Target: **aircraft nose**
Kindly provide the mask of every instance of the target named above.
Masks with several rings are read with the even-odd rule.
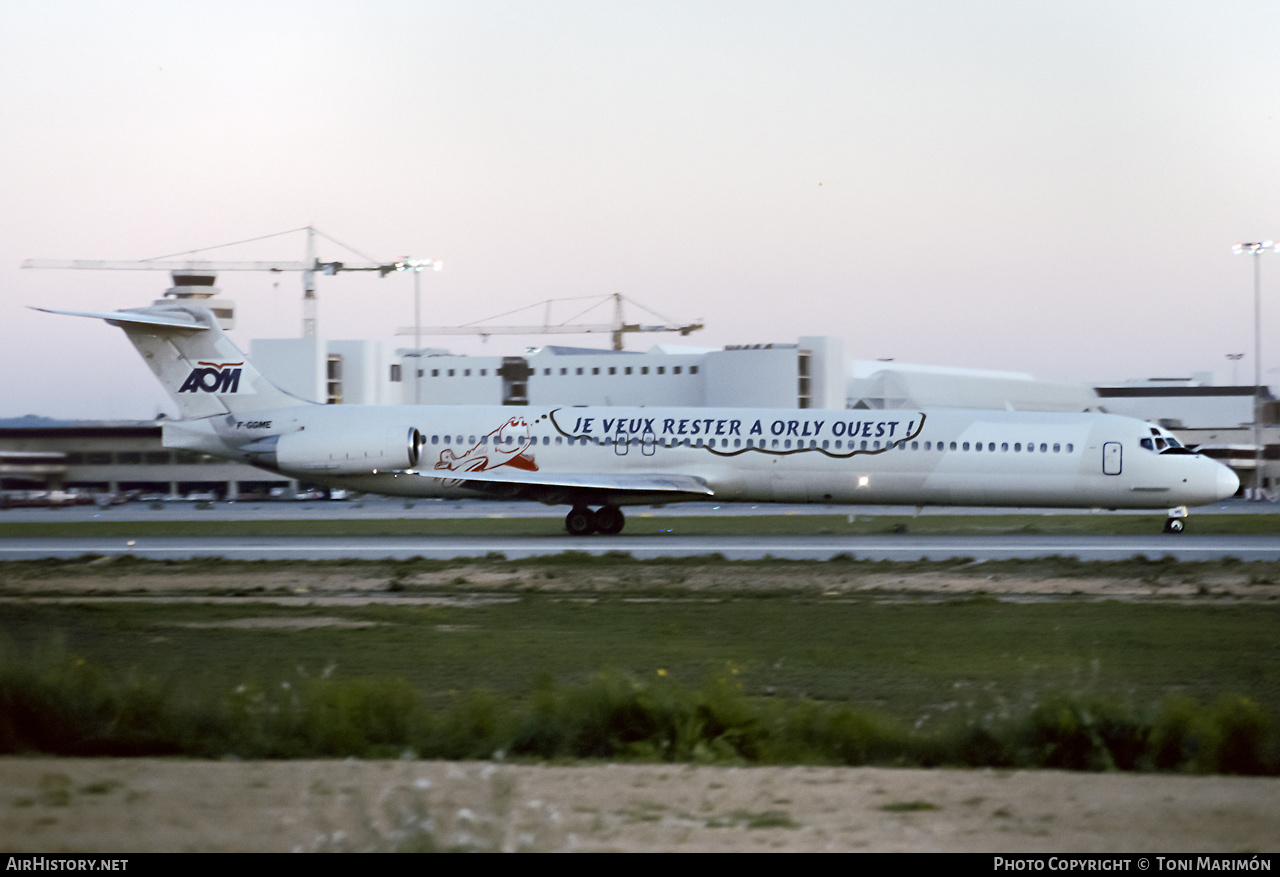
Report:
[[[1234,496],[1239,487],[1239,478],[1231,469],[1224,465],[1220,465],[1217,473],[1216,486],[1218,499],[1224,499]]]

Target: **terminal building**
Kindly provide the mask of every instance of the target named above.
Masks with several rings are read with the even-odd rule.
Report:
[[[250,358],[271,381],[295,395],[317,402],[358,404],[670,406],[683,407],[846,408],[845,362],[840,338],[810,337],[791,343],[733,346],[719,350],[659,344],[646,353],[548,345],[519,356],[462,356],[438,349],[399,349],[388,356],[377,342],[276,339],[251,342]]]
[[[122,494],[149,495],[155,498],[267,498],[273,489],[296,493],[296,483],[254,467],[191,451],[165,449],[161,444],[161,422],[84,422],[0,426],[0,494],[11,493],[10,500],[21,499],[26,493],[75,491],[91,494]]]

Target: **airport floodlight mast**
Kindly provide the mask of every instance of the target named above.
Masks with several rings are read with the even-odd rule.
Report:
[[[440,261],[418,260],[407,257],[396,263],[397,270],[413,271],[414,281],[414,315],[415,343],[413,352],[409,355],[414,358],[414,405],[421,404],[420,393],[420,380],[422,376],[421,361],[421,354],[422,346],[421,342],[420,289],[420,274],[422,270],[429,268],[435,271],[441,270],[444,264]]]
[[[624,350],[624,335],[631,333],[678,332],[682,337],[704,328],[703,322],[679,324],[618,293],[602,296],[550,299],[498,315],[458,326],[442,327],[438,326],[424,327],[419,325],[398,329],[396,335],[414,335],[416,339],[424,335],[477,335],[487,339],[489,335],[588,334],[595,333],[609,333],[612,338],[612,350],[619,351]],[[493,325],[488,322],[540,307],[546,308],[541,324],[523,325]],[[592,304],[560,322],[552,323],[552,308],[555,303],[590,300]],[[613,304],[613,320],[608,323],[576,323],[572,321],[609,302]],[[653,324],[629,323],[625,321],[623,310],[624,301],[664,321]]]
[[[1259,242],[1236,243],[1233,247],[1233,253],[1254,255],[1254,310],[1255,372],[1253,418],[1253,428],[1255,451],[1253,500],[1261,500],[1264,496],[1263,490],[1262,467],[1263,451],[1261,441],[1262,398],[1260,344],[1261,331],[1260,326],[1261,307],[1260,302],[1260,264],[1258,257],[1267,252],[1273,252],[1277,249],[1275,242],[1271,240]]]
[[[1238,375],[1237,370],[1238,362],[1242,359],[1245,354],[1243,352],[1239,353],[1231,353],[1225,354],[1226,358],[1232,363],[1232,380],[1231,382],[1233,386],[1238,386]]]
[[[195,289],[178,283],[176,276],[225,271],[301,272],[303,288],[303,314],[302,337],[316,338],[318,320],[315,276],[317,272],[329,276],[344,272],[377,272],[381,278],[393,273],[410,270],[417,272],[423,266],[439,269],[443,263],[426,260],[402,260],[390,263],[377,261],[311,226],[245,240],[142,260],[61,260],[27,259],[21,268],[46,269],[120,270],[162,270],[175,274],[175,289]],[[187,258],[213,250],[255,242],[294,233],[306,231],[306,252],[304,261],[236,261]],[[315,239],[317,235],[359,256],[366,262],[320,261],[315,254]]]

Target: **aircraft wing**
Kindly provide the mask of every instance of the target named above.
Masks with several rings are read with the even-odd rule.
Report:
[[[622,473],[556,473],[528,472],[505,467],[489,471],[432,470],[415,470],[414,474],[423,477],[462,482],[469,488],[484,490],[489,487],[502,491],[536,496],[540,498],[564,493],[610,495],[664,495],[689,494],[713,497],[714,492],[705,481],[694,476],[678,474]]]
[[[32,309],[48,313],[102,319],[117,325],[125,323],[158,326],[203,331],[208,327],[196,323],[193,319],[177,315],[162,315],[134,313],[125,311],[103,312],[52,309],[33,307]]]

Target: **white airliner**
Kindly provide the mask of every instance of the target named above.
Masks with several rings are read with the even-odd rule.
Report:
[[[505,497],[571,506],[564,524],[571,534],[620,533],[625,522],[620,506],[695,500],[813,503],[1170,509],[1165,532],[1182,532],[1187,508],[1234,495],[1239,481],[1229,468],[1180,446],[1172,434],[1142,421],[1104,414],[966,411],[557,407],[321,405],[298,399],[272,385],[225,335],[211,310],[188,303],[167,303],[113,312],[49,311],[98,318],[122,328],[178,405],[183,420],[163,424],[163,444],[243,461],[302,480],[365,492],[414,497]]]

